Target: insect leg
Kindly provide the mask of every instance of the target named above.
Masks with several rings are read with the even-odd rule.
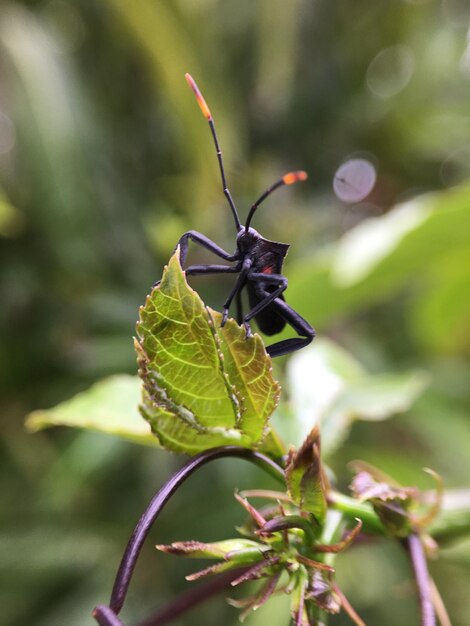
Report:
[[[279,274],[268,274],[253,272],[248,275],[247,279],[253,282],[277,284],[280,287],[271,293],[266,291],[264,293],[266,297],[263,299],[244,316],[244,321],[247,322],[258,314],[265,308],[270,305],[272,301],[279,297],[283,291],[287,288],[288,284],[287,278]]]
[[[233,261],[238,259],[238,253],[230,254],[224,250],[203,234],[196,231],[188,231],[181,236],[177,244],[180,248],[180,262],[182,267],[185,263],[188,249],[188,243],[190,238],[195,243],[207,249],[224,260]]]
[[[236,282],[233,288],[225,302],[223,306],[223,314],[222,321],[221,325],[224,326],[227,320],[228,316],[229,309],[233,298],[239,294],[245,283],[247,275],[252,264],[252,260],[248,258],[243,261],[243,264]],[[245,324],[247,335],[251,335],[251,329]]]
[[[241,291],[239,291],[236,295],[236,316],[237,322],[239,325],[243,323],[243,308],[241,295]]]
[[[187,275],[203,275],[233,273],[239,272],[240,268],[239,266],[215,265],[207,264],[209,265],[192,265],[188,267],[184,270]]]
[[[184,270],[186,275],[207,275],[214,274],[237,273],[240,269],[239,264],[234,266],[218,265],[209,265],[194,265],[190,266]],[[160,279],[153,284],[153,288],[157,287],[161,281]]]
[[[316,334],[314,328],[282,299],[278,298],[272,301],[271,305],[276,311],[301,337],[283,340],[266,347],[266,350],[272,357],[279,356],[298,350],[307,345],[312,341]]]

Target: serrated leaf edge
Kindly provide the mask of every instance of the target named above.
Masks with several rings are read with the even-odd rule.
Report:
[[[149,359],[142,345],[138,339],[134,338],[134,344],[138,357],[139,374],[147,397],[155,407],[169,411],[199,433],[209,432],[208,428],[198,423],[194,415],[188,408],[183,405],[179,405],[170,399],[166,391],[159,385],[157,371],[148,368]],[[151,389],[147,381],[154,382]],[[142,413],[142,404],[138,406]]]
[[[230,381],[229,375],[225,368],[225,358],[221,348],[220,338],[217,332],[213,315],[213,311],[209,307],[205,306],[210,330],[213,337],[219,359],[219,363],[220,369],[228,395],[233,407],[236,427],[242,432],[241,424],[242,420],[242,406],[241,399],[235,387]]]

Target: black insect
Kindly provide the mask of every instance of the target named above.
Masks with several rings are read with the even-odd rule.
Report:
[[[209,124],[215,145],[223,186],[223,190],[232,211],[238,233],[236,243],[236,251],[232,254],[228,253],[204,235],[196,231],[189,231],[182,235],[179,241],[181,266],[185,264],[189,239],[206,248],[224,260],[235,263],[231,265],[192,265],[186,268],[186,275],[221,274],[238,274],[236,282],[223,306],[222,327],[226,322],[231,304],[235,298],[237,310],[237,322],[245,326],[247,337],[251,335],[250,320],[255,318],[260,330],[267,335],[273,335],[281,332],[287,322],[301,337],[282,340],[265,348],[272,357],[287,354],[308,345],[315,336],[315,331],[308,322],[304,319],[285,302],[283,293],[287,287],[287,280],[282,274],[282,267],[289,245],[268,240],[262,237],[250,224],[256,209],[273,191],[282,186],[307,179],[307,174],[302,171],[288,173],[266,190],[250,208],[245,227],[241,223],[235,205],[227,186],[222,157],[213,119],[209,109],[195,82],[190,75],[186,73],[186,79],[193,91],[201,109]],[[243,315],[242,307],[241,292],[246,286],[251,309]]]

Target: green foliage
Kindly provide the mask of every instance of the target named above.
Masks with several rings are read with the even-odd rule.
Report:
[[[296,421],[292,429],[296,439],[305,437],[312,425],[317,423],[321,428],[323,454],[328,455],[334,452],[345,440],[354,421],[358,420],[371,421],[381,421],[389,418],[397,413],[407,411],[421,394],[428,384],[428,377],[424,372],[414,371],[409,372],[373,374],[368,373],[359,361],[341,347],[326,339],[318,339],[314,344],[291,358],[289,365],[289,379],[291,394],[291,403]]]
[[[271,181],[295,166],[309,171],[311,181],[294,192],[274,195],[258,215],[255,227],[266,237],[293,243],[285,267],[289,283],[286,300],[316,327],[319,337],[332,337],[371,376],[427,371],[433,384],[401,416],[372,425],[357,421],[328,460],[343,486],[350,482],[347,464],[353,458],[366,458],[407,484],[415,484],[423,465],[437,468],[448,486],[460,487],[470,473],[468,446],[469,385],[468,216],[465,211],[470,162],[468,10],[466,2],[328,2],[294,4],[279,0],[179,2],[8,0],[0,6],[0,46],[2,53],[0,120],[0,185],[9,208],[0,207],[0,239],[1,477],[0,605],[5,626],[91,625],[90,606],[108,596],[116,558],[125,544],[129,524],[179,461],[162,451],[91,433],[53,430],[32,435],[24,433],[23,416],[35,408],[52,406],[111,374],[135,374],[135,355],[130,342],[138,305],[159,275],[182,231],[196,227],[228,249],[233,249],[233,230],[220,189],[217,165],[208,130],[181,75],[191,71],[202,87],[216,119],[231,191],[242,213]],[[382,543],[370,543],[341,555],[342,586],[368,624],[417,623],[414,598],[400,593],[408,567],[402,552]],[[220,504],[236,483],[252,486],[260,474],[237,473],[228,462],[209,469],[184,497],[185,515],[162,517],[157,530],[158,541],[170,541],[176,536],[215,537],[221,527],[233,526],[233,510]],[[443,551],[435,574],[454,626],[470,624],[468,551],[458,539]],[[378,170],[377,186],[366,201],[349,207],[335,199],[330,186],[338,165],[356,151],[370,155]],[[143,620],[151,606],[161,605],[180,590],[182,574],[170,566],[155,588],[155,560],[141,563],[142,575],[133,592]],[[409,81],[393,94],[376,91],[378,61],[398,48],[405,53]],[[180,623],[238,623],[235,612],[217,600]],[[246,619],[249,626],[286,626],[281,596]],[[398,233],[379,255],[364,263],[364,252],[374,248],[375,216],[392,212],[397,218],[378,222]],[[191,284],[217,310],[228,286],[220,279],[194,278]],[[312,424],[292,425],[294,417],[283,406],[276,427],[299,444]],[[381,64],[378,85],[397,85],[401,66]],[[364,249],[346,246],[348,235],[372,221]],[[394,205],[412,197],[424,212],[412,206],[395,215]],[[211,262],[210,254],[192,249],[194,262]],[[201,502],[197,489],[209,485],[214,496]],[[276,377],[284,383],[283,360],[276,361]],[[331,438],[324,423],[323,453]],[[455,525],[461,538],[467,515]],[[288,400],[291,384],[285,382],[283,398]],[[438,202],[440,216],[429,229]]]
[[[142,413],[163,445],[171,450],[193,454],[212,447],[233,444],[270,451],[276,455],[282,454],[282,448],[278,447],[267,421],[278,403],[280,387],[272,376],[270,359],[259,336],[247,337],[244,328],[230,320],[221,328],[221,314],[206,308],[198,294],[188,286],[176,252],[164,271],[161,283],[153,291],[140,311],[140,321],[137,326],[138,338],[136,342],[140,375],[144,383],[143,392]]]
[[[237,529],[247,538],[243,540],[233,539],[208,544],[197,541],[180,541],[167,545],[158,545],[157,549],[175,555],[193,558],[219,559],[217,563],[185,577],[192,581],[245,565],[245,570],[231,581],[232,587],[248,581],[264,581],[253,596],[239,600],[229,600],[231,605],[244,610],[239,617],[242,622],[251,613],[269,601],[274,594],[286,593],[290,598],[292,620],[296,624],[301,623],[307,626],[316,626],[320,611],[335,614],[344,609],[357,626],[365,626],[336,584],[334,567],[323,562],[325,552],[335,553],[345,551],[361,528],[359,523],[340,543],[324,545],[317,540],[318,532],[313,532],[312,521],[286,495],[273,492],[253,492],[252,496],[265,497],[278,501],[265,509],[258,510],[244,498],[236,495],[237,501],[249,512],[250,520],[244,527]],[[319,451],[319,435],[316,431],[298,455],[291,453],[287,479],[294,493],[305,499],[305,504],[313,504],[312,492],[307,493],[308,485],[302,483],[308,471],[309,459]],[[322,527],[326,505],[319,507],[318,494],[316,497],[314,525],[322,517]],[[313,464],[319,470],[318,456]],[[309,477],[315,481],[316,477],[312,471]],[[323,491],[324,485],[318,485],[318,490]]]
[[[311,513],[321,528],[324,522],[327,510],[326,495],[326,483],[321,465],[320,442],[320,432],[317,426],[308,436],[298,451],[291,449],[286,465],[286,485],[292,501],[298,505],[300,509]]]
[[[339,318],[357,311],[362,311],[373,303],[381,302],[402,291],[406,287],[414,287],[420,296],[411,301],[410,320],[417,337],[428,349],[467,352],[470,339],[470,330],[467,322],[470,316],[470,298],[468,290],[463,288],[470,280],[469,248],[470,244],[470,188],[468,184],[451,190],[420,196],[391,210],[385,215],[367,220],[345,234],[329,252],[305,261],[291,271],[294,277],[289,299],[296,305],[314,308],[320,324],[332,316]]]
[[[135,343],[142,385],[141,413],[150,424],[157,441],[153,440],[136,411],[139,400],[139,382],[131,376],[117,376],[107,379],[52,409],[33,412],[26,423],[31,430],[60,425],[87,428],[117,435],[137,442],[162,446],[173,451],[192,454],[221,445],[239,445],[261,450],[276,457],[282,454],[283,446],[267,421],[278,403],[280,387],[272,377],[271,362],[258,335],[246,339],[244,330],[231,319],[221,328],[221,314],[206,307],[199,296],[187,283],[176,253],[164,270],[162,281],[147,298],[145,306],[141,307]],[[354,420],[381,421],[409,408],[426,386],[426,376],[419,372],[371,375],[345,350],[324,339],[292,358],[289,369],[294,413],[298,418],[302,440],[313,424],[321,425],[326,454],[331,454],[345,439]],[[306,496],[299,494],[301,476],[294,483],[288,479],[293,499],[303,506]],[[305,508],[323,520],[324,502],[319,509],[315,502]],[[309,434],[302,449],[314,446]],[[308,473],[311,469],[311,459],[303,469]],[[312,482],[309,488],[317,492]]]
[[[141,307],[135,343],[138,359],[140,376],[143,382],[141,401],[138,378],[123,375],[108,378],[52,409],[32,412],[26,424],[33,431],[52,426],[63,425],[94,430],[116,435],[139,443],[162,446],[173,451],[191,454],[222,445],[237,445],[261,450],[275,457],[282,456],[283,447],[268,422],[279,400],[280,387],[272,375],[271,360],[265,351],[261,338],[257,335],[247,339],[244,329],[231,320],[221,328],[221,314],[206,307],[199,296],[187,283],[176,252],[165,269],[161,282],[147,298],[145,305]],[[151,426],[154,436],[150,434],[147,424],[138,416],[137,408],[139,404],[143,416]]]
[[[141,385],[138,377],[125,375],[116,375],[96,383],[89,389],[78,394],[70,400],[65,401],[51,409],[34,411],[29,416],[26,423],[27,428],[32,432],[52,426],[67,426],[92,430],[118,436],[143,445],[158,446],[158,442],[151,433],[148,426],[139,415],[138,408],[141,392]]]

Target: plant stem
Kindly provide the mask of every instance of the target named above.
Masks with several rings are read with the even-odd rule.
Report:
[[[265,455],[248,449],[235,446],[223,446],[199,454],[189,459],[183,467],[172,475],[168,481],[164,484],[151,501],[147,509],[138,522],[126,548],[119,567],[111,596],[110,607],[115,614],[119,613],[122,608],[136,563],[144,542],[151,528],[164,506],[180,486],[196,471],[205,464],[217,459],[231,457],[245,459],[257,465],[279,481],[284,483],[284,471],[279,465]]]
[[[442,626],[452,626],[445,606],[441,596],[432,578],[430,578],[431,591],[433,604],[439,621]]]
[[[93,616],[97,622],[101,626],[124,626],[124,625],[114,612],[113,610],[108,607],[104,605],[98,605],[93,611]]]
[[[420,536],[416,533],[412,533],[407,537],[408,547],[414,571],[417,585],[421,609],[421,626],[436,626],[435,615],[432,599],[431,585],[424,550]]]
[[[374,511],[371,505],[359,501],[336,491],[329,491],[327,495],[328,504],[334,509],[340,511],[348,517],[358,518],[363,522],[364,530],[384,535],[386,531],[382,523]]]

